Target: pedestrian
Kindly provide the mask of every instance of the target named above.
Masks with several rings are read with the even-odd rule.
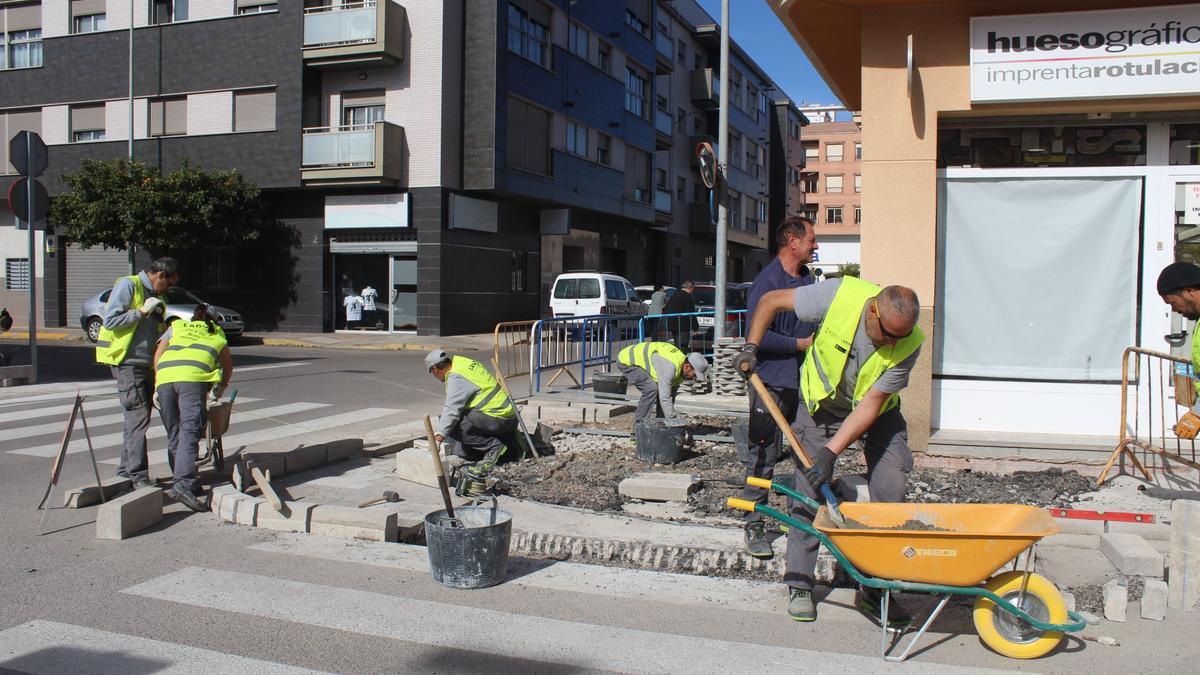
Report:
[[[210,393],[213,400],[219,399],[228,386],[233,372],[233,363],[225,334],[213,320],[211,311],[204,305],[199,305],[189,321],[175,321],[160,338],[154,356],[156,397],[160,414],[168,439],[168,457],[173,475],[173,484],[166,494],[194,511],[206,510],[197,498],[198,483],[196,466],[198,446],[206,418],[207,403]]]
[[[439,444],[449,438],[455,441],[452,452],[465,460],[476,463],[481,474],[485,475],[505,454],[508,449],[517,447],[516,432],[518,428],[517,409],[501,386],[483,364],[463,356],[449,356],[444,350],[436,349],[425,356],[425,365],[434,377],[445,383],[445,399],[434,440]]]
[[[1185,262],[1175,262],[1163,269],[1157,280],[1157,290],[1163,301],[1169,305],[1173,311],[1192,321],[1200,320],[1200,266]],[[1194,440],[1200,430],[1200,396],[1192,396],[1192,403],[1175,425],[1174,432],[1179,439]],[[1196,380],[1196,373],[1200,373],[1200,343],[1194,327],[1192,338],[1192,352],[1191,356],[1193,376],[1192,383],[1197,393],[1200,393],[1200,380]]]
[[[629,345],[618,353],[618,369],[639,390],[640,395],[635,414],[635,422],[655,415],[668,419],[676,418],[677,414],[674,408],[674,402],[683,379],[693,380],[706,377],[709,364],[702,354],[695,352],[686,354],[668,342],[642,342]]]
[[[899,407],[899,392],[907,385],[924,337],[917,325],[919,304],[915,291],[899,286],[880,287],[856,277],[843,277],[837,280],[766,293],[757,303],[745,349],[735,357],[733,366],[740,372],[752,372],[757,363],[756,352],[776,313],[791,311],[801,321],[820,324],[800,370],[800,391],[804,405],[798,406],[794,428],[813,465],[807,472],[797,463],[795,488],[814,499],[820,486],[830,481],[838,456],[861,438],[866,460],[869,492],[872,502],[903,502],[907,475],[914,465],[905,422]],[[789,529],[784,581],[790,588],[788,614],[797,621],[813,621],[817,618],[812,592],[819,540],[796,527]],[[869,616],[879,618],[882,596],[879,590],[864,588],[858,594],[858,607]],[[893,599],[885,624],[895,630],[911,622],[911,616]],[[811,522],[812,515],[794,501],[788,507],[793,518]]]
[[[135,488],[155,485],[149,480],[147,450],[145,434],[149,426],[154,382],[152,364],[156,343],[165,326],[165,292],[178,282],[180,277],[178,261],[169,257],[162,257],[153,261],[148,271],[117,279],[107,302],[96,346],[95,358],[98,363],[109,365],[117,383],[118,395],[124,418],[122,451],[117,470],[118,475],[129,479]]]
[[[663,310],[668,298],[667,293],[662,285],[657,285],[651,296],[647,314],[652,316],[662,314]],[[657,338],[657,329],[660,319],[653,319],[648,322],[648,329],[647,336],[652,340]]]
[[[799,399],[799,371],[816,327],[816,323],[799,320],[793,313],[784,312],[775,315],[758,348],[756,372],[789,423],[795,422]],[[761,298],[770,291],[796,288],[816,283],[807,265],[818,248],[813,221],[795,216],[783,219],[777,230],[778,255],[756,277],[751,287],[747,307],[747,315],[752,317]],[[773,418],[761,402],[757,391],[751,387],[749,394],[748,459],[745,465],[745,476],[772,479],[782,448],[782,435]],[[752,511],[746,513],[744,537],[747,552],[756,558],[769,559],[774,554],[761,514]],[[742,498],[761,504],[767,504],[769,490],[748,485],[743,482]]]
[[[684,352],[688,351],[692,332],[697,328],[698,324],[694,315],[696,311],[696,304],[693,296],[695,285],[691,280],[683,282],[679,290],[670,295],[662,310],[662,314],[693,314],[689,316],[667,317],[668,341],[673,342],[678,349]]]

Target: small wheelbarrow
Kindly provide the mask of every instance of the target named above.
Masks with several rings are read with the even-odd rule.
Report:
[[[233,390],[227,400],[211,400],[206,409],[205,444],[197,459],[197,466],[211,460],[213,468],[217,473],[223,472],[224,460],[222,436],[228,431],[233,403],[237,395],[237,390]]]
[[[856,582],[874,589],[933,594],[941,599],[900,655],[889,654],[887,622],[889,593],[882,593],[880,624],[882,628],[881,654],[886,661],[903,661],[953,595],[976,597],[972,620],[983,642],[995,651],[1010,658],[1031,659],[1045,655],[1059,644],[1065,632],[1080,631],[1087,625],[1078,613],[1068,611],[1059,590],[1047,578],[1032,572],[1033,546],[1040,539],[1059,531],[1048,511],[1033,506],[998,504],[841,503],[846,526],[838,529],[823,506],[787,486],[751,476],[746,483],[792,497],[817,515],[812,524],[795,519],[773,508],[735,497],[726,501],[731,508],[762,513],[817,537]],[[1029,549],[1025,571],[1015,570],[1017,555]],[[996,574],[1011,559],[1015,569]]]

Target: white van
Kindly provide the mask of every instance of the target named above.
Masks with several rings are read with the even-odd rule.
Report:
[[[613,274],[598,272],[568,272],[560,274],[556,279],[551,294],[550,305],[553,317],[587,316],[602,314],[625,315],[644,315],[647,307],[641,301],[633,285],[624,278]]]

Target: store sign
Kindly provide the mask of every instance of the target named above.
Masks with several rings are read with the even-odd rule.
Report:
[[[1183,192],[1183,223],[1187,225],[1200,225],[1200,183],[1187,183],[1182,186]]]
[[[1200,93],[1200,4],[1182,5],[1114,10],[992,17],[972,17],[970,25],[970,78],[972,103],[1182,95]]]
[[[367,228],[408,228],[410,223],[408,193],[396,193],[379,195],[326,196],[324,213],[326,229]]]

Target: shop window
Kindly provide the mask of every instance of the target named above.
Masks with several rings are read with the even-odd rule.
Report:
[[[839,206],[837,207],[826,207],[826,223],[831,225],[838,224],[843,224],[843,208]]]
[[[1200,124],[1172,124],[1170,130],[1169,161],[1170,165],[1200,165]]]
[[[940,128],[938,136],[938,166],[987,168],[1144,166],[1146,162],[1146,127],[1138,125],[1109,125],[1008,128]]]
[[[236,249],[232,247],[216,247],[205,249],[204,254],[203,283],[206,290],[231,290],[236,288],[235,270],[236,266]]]
[[[28,258],[9,258],[5,260],[6,264],[5,269],[5,290],[12,291],[29,291],[29,271]]]

